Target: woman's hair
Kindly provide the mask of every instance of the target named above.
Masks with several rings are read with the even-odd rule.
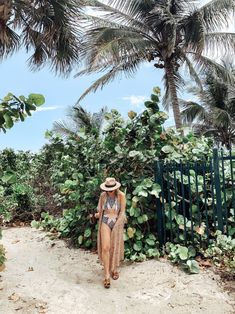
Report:
[[[118,196],[119,190],[120,189],[116,189],[115,192],[115,196]],[[108,195],[108,191],[106,191],[106,195]]]

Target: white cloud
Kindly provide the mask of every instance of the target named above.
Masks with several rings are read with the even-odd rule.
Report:
[[[36,110],[36,112],[43,111],[47,111],[60,109],[61,107],[56,106],[52,106],[50,107],[38,107]]]
[[[132,96],[128,96],[121,98],[124,100],[126,100],[130,102],[130,104],[138,107],[139,105],[143,104],[143,103],[147,98],[146,96],[138,95],[130,95]]]

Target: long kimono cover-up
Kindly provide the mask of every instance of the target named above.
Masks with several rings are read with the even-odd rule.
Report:
[[[110,264],[109,262],[110,271],[116,270],[119,265],[120,265],[120,261],[124,259],[124,242],[123,235],[124,231],[125,215],[125,210],[126,204],[125,195],[122,191],[118,191],[118,201],[120,202],[121,206],[118,218],[111,232],[110,255]],[[97,242],[98,256],[101,264],[103,264],[102,255],[102,249],[101,228],[102,218],[104,210],[104,206],[106,199],[106,192],[103,192],[100,197],[99,202],[97,209],[99,212],[99,225],[97,238]]]

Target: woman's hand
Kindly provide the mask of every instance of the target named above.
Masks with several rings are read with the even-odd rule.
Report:
[[[96,213],[88,215],[90,216],[90,218],[96,217],[94,218],[98,219],[99,217],[99,212]]]
[[[98,219],[100,215],[98,211],[97,213],[94,214],[94,216],[97,220]]]

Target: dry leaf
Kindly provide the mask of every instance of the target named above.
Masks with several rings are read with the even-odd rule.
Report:
[[[166,134],[167,133],[162,133],[161,132],[160,137],[162,140],[166,140],[167,139]]]
[[[203,266],[208,267],[212,267],[212,263],[208,260],[202,260],[201,262],[200,260],[200,265]]]
[[[16,240],[11,242],[12,244],[16,244],[16,243],[20,242],[20,240]]]
[[[203,235],[205,232],[205,227],[203,226],[198,227],[200,226],[196,227],[195,226],[195,230],[198,234]]]
[[[4,271],[5,267],[6,268],[5,264],[1,264],[3,265],[0,265],[0,272]]]
[[[20,296],[15,293],[12,294],[12,295],[8,297],[8,299],[13,301],[14,302],[18,301],[20,298]]]
[[[38,313],[46,313],[47,308],[47,304],[46,303],[42,304],[44,303],[37,303],[36,305],[35,303],[35,308],[39,309],[38,310]]]

